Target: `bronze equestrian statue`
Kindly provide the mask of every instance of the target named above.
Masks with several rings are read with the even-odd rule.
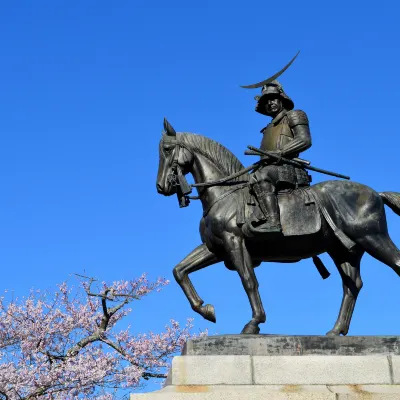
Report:
[[[203,211],[200,227],[201,244],[182,260],[173,270],[174,276],[190,303],[193,310],[212,322],[216,321],[214,307],[201,299],[189,278],[189,274],[222,261],[228,269],[238,272],[252,308],[252,319],[244,326],[242,333],[259,334],[259,324],[267,320],[258,289],[258,282],[253,269],[263,262],[297,262],[311,257],[324,279],[329,274],[317,256],[327,251],[336,265],[343,280],[343,297],[337,321],[327,335],[347,335],[356,301],[362,285],[360,273],[360,261],[365,252],[389,266],[400,276],[400,252],[388,235],[384,204],[400,216],[400,193],[392,192],[377,193],[367,186],[346,180],[330,180],[311,186],[305,169],[323,171],[298,158],[299,153],[310,147],[311,141],[307,118],[304,112],[292,110],[294,105],[275,79],[292,63],[294,59],[284,69],[267,80],[247,87],[262,87],[262,94],[258,101],[257,110],[273,117],[272,123],[265,128],[261,149],[253,149],[246,153],[263,155],[261,159],[246,169],[230,151],[220,144],[203,136],[190,133],[177,133],[168,121],[164,121],[164,132],[159,145],[160,159],[156,186],[159,193],[166,196],[177,194],[180,206],[188,205],[192,187],[197,187]],[[196,183],[190,186],[184,177],[191,173]]]

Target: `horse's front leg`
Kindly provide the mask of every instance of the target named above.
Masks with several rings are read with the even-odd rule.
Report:
[[[206,319],[212,322],[216,322],[214,306],[208,304],[203,306],[204,301],[200,298],[188,276],[189,274],[221,261],[219,258],[209,251],[205,244],[202,244],[195,249],[178,264],[173,270],[174,277],[184,292],[191,305],[192,309],[201,315]]]
[[[258,282],[254,270],[254,266],[251,258],[247,250],[244,239],[231,233],[227,232],[223,236],[225,251],[228,258],[224,260],[228,268],[236,270],[240,277],[244,288],[247,294],[252,310],[252,318],[244,327],[241,333],[246,334],[258,334],[260,330],[259,325],[267,320],[258,289]]]

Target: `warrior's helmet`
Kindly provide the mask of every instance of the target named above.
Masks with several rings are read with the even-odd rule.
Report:
[[[260,113],[266,115],[264,106],[267,99],[274,97],[278,97],[281,99],[283,106],[286,110],[291,110],[294,108],[294,104],[290,97],[285,93],[281,84],[277,80],[273,80],[273,81],[267,84],[262,86],[261,96],[256,96],[254,100],[257,100],[255,111]]]

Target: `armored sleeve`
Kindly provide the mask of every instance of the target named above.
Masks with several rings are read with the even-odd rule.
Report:
[[[282,156],[293,156],[298,154],[303,151],[307,150],[312,145],[308,119],[306,113],[300,110],[295,110],[287,112],[288,123],[293,133],[293,140],[284,146],[282,150]]]

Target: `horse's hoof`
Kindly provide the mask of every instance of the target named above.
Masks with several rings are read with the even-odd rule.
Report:
[[[201,311],[200,312],[203,317],[204,318],[209,321],[215,323],[216,321],[215,309],[213,305],[208,304],[206,305],[201,307]]]
[[[259,334],[260,330],[260,329],[257,325],[249,323],[243,329],[241,333],[242,334]]]
[[[333,329],[331,330],[330,331],[326,333],[326,336],[334,337],[335,336],[340,336],[341,332],[337,330]]]

